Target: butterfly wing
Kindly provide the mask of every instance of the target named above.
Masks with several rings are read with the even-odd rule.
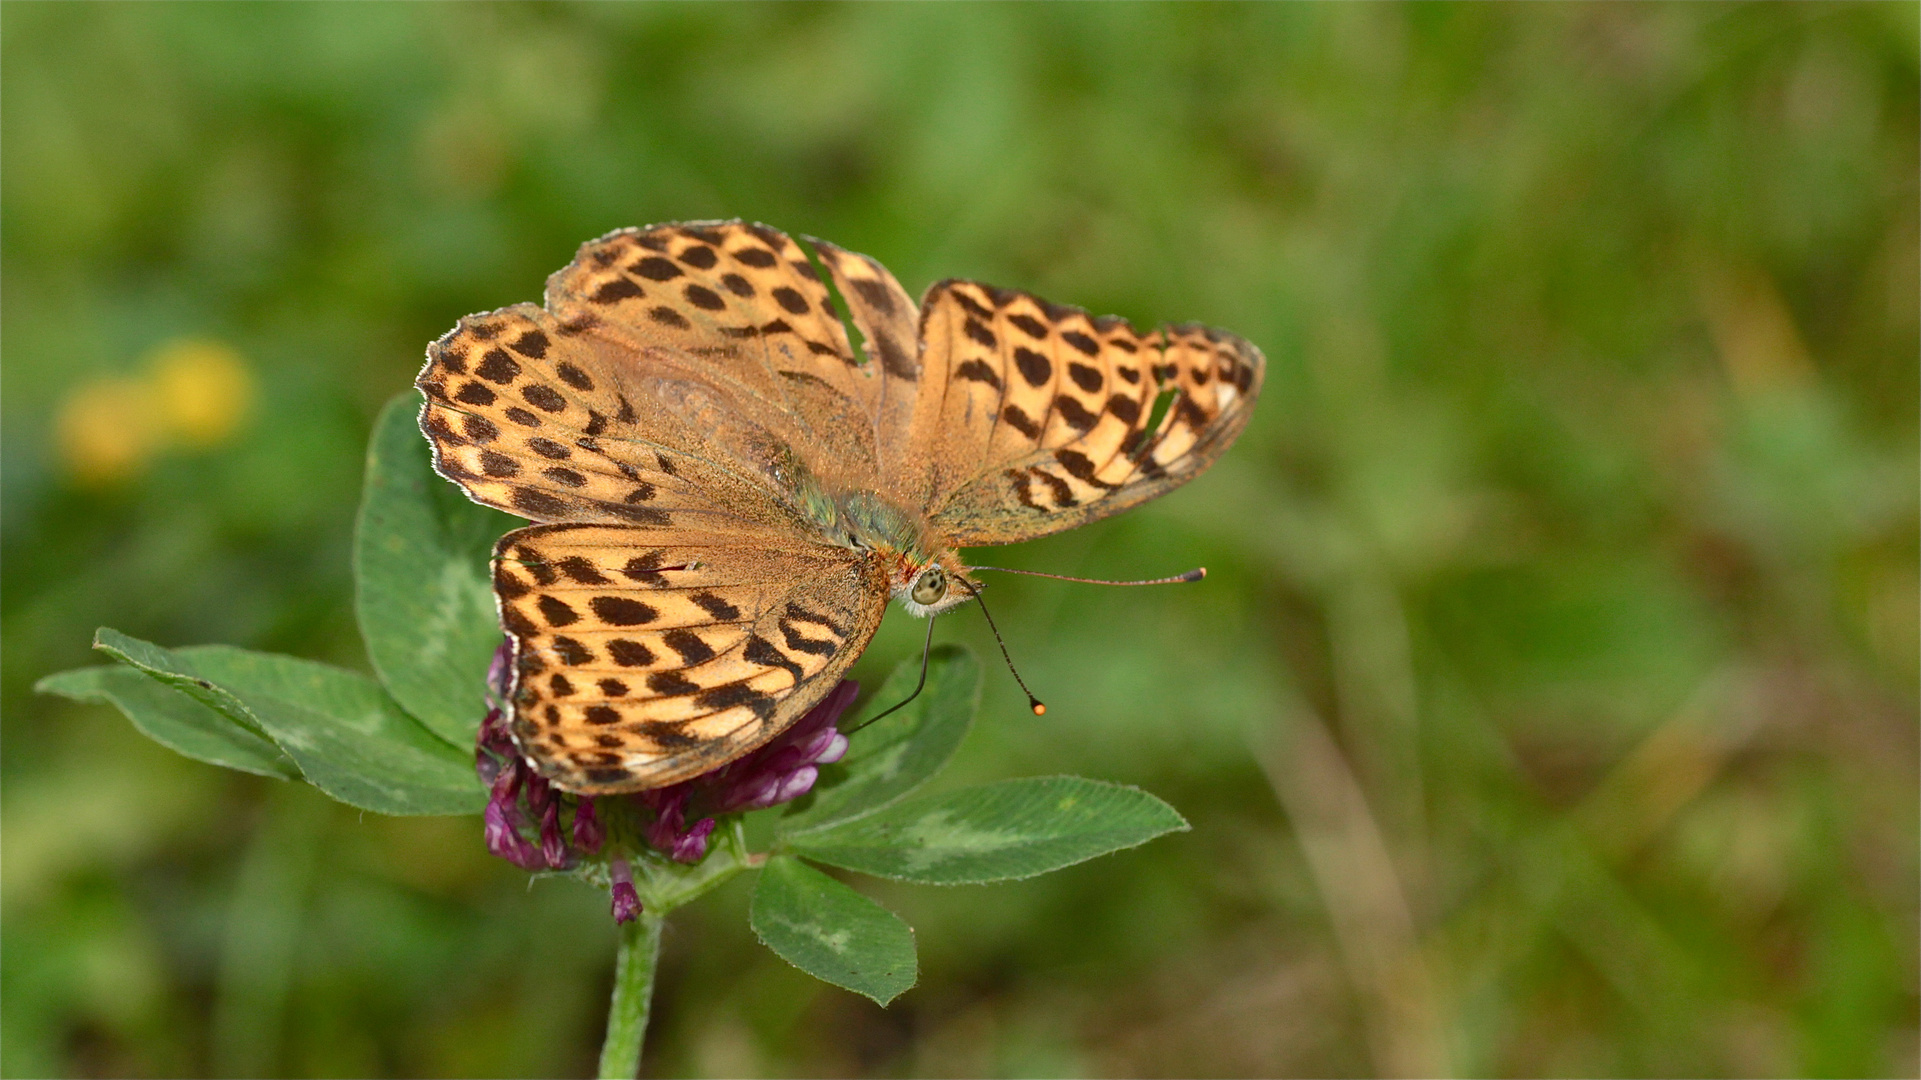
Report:
[[[1264,378],[1264,358],[1257,348],[1235,335],[1188,323],[1143,334],[1118,317],[1092,318],[1080,309],[1051,305],[1026,293],[946,280],[931,287],[921,305],[921,380],[911,423],[913,451],[883,465],[891,474],[915,476],[931,525],[956,546],[999,544],[1030,539],[1074,527],[1151,499],[1193,478],[1218,458],[1246,424]]]
[[[699,376],[723,396],[734,424],[770,433],[833,485],[851,488],[873,488],[876,420],[890,377],[913,350],[913,305],[877,264],[872,264],[858,294],[844,282],[858,315],[871,297],[899,298],[909,329],[867,342],[870,357],[883,339],[892,351],[880,352],[880,362],[858,358],[851,347],[838,310],[807,253],[787,235],[763,225],[734,221],[681,224],[619,231],[583,246],[577,260],[548,280],[547,305],[562,319],[587,326],[585,335],[627,356],[674,356],[683,370]],[[749,462],[764,458],[764,446],[740,441],[732,430],[709,428],[719,439],[739,445]]]
[[[767,527],[793,518],[803,473],[841,489],[875,489],[875,435],[884,400],[912,401],[912,389],[888,391],[900,371],[912,375],[914,305],[879,264],[832,249],[858,276],[842,279],[870,357],[857,361],[827,288],[798,244],[770,227],[736,222],[708,222],[622,230],[583,245],[575,261],[549,279],[545,307],[525,304],[467,318],[434,345],[417,384],[429,400],[421,424],[435,446],[437,467],[478,501],[536,520],[655,524],[676,508],[721,525],[720,514]],[[892,306],[892,317],[867,320],[877,299]]]
[[[495,549],[495,584],[502,620],[515,648],[511,731],[522,752],[562,788],[582,794],[608,794],[662,786],[708,771],[759,747],[808,711],[836,685],[878,626],[888,594],[879,561],[861,552],[764,535],[600,525],[535,525],[505,535]]]

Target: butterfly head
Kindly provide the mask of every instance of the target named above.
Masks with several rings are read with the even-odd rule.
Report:
[[[965,571],[956,555],[951,550],[922,561],[902,557],[893,575],[892,594],[911,614],[923,617],[940,614],[970,599],[972,595],[969,584],[978,589],[979,583],[965,577]]]

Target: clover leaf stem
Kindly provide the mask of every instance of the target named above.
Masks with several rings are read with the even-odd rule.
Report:
[[[637,918],[620,927],[614,985],[598,1072],[601,1080],[631,1080],[638,1075],[642,1048],[649,1016],[664,918],[661,913],[644,909]]]
[[[649,1016],[662,929],[667,913],[703,895],[735,875],[759,865],[766,857],[748,853],[744,825],[738,814],[727,820],[715,850],[695,867],[641,863],[637,882],[643,902],[641,915],[620,927],[614,984],[598,1073],[602,1080],[630,1080],[637,1075]]]

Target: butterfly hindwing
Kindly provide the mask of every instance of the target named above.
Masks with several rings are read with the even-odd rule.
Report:
[[[877,628],[888,593],[876,560],[849,549],[794,542],[759,534],[721,534],[597,525],[539,525],[511,532],[497,544],[493,573],[504,627],[513,638],[516,656],[511,729],[521,750],[564,789],[592,794],[638,790],[675,782],[740,757],[779,733],[831,690]]]
[[[1258,349],[1235,335],[1189,323],[1142,334],[1124,320],[1046,303],[1026,293],[949,280],[931,287],[922,306],[922,383],[913,422],[928,473],[928,522],[956,546],[1009,543],[1072,528],[1160,495],[1198,474],[1214,461],[1245,425],[1262,383],[1265,361]]]

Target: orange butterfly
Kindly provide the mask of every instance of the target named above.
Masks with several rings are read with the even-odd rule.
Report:
[[[956,549],[1033,539],[1113,514],[1189,481],[1217,459],[1245,425],[1263,382],[1263,354],[1240,337],[1192,324],[1140,333],[1124,320],[1051,304],[1025,293],[951,279],[931,286],[918,307],[877,261],[807,237],[865,343],[857,354],[816,264],[794,239],[765,226],[729,220],[621,230],[584,245],[573,263],[548,279],[545,307],[523,304],[468,318],[431,346],[417,385],[428,399],[420,417],[439,471],[477,501],[538,522],[505,535],[495,549],[494,578],[502,622],[515,647],[510,730],[523,753],[560,788],[595,796],[664,786],[723,765],[770,740],[824,697],[867,645],[891,595],[917,616],[937,615],[974,593]]]

